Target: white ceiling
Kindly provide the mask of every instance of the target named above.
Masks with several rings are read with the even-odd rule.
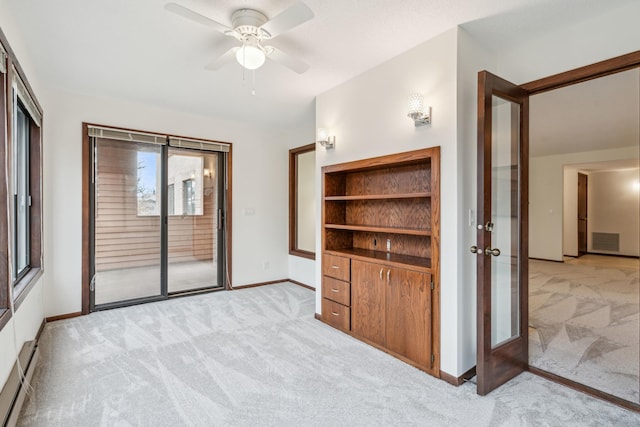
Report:
[[[18,27],[26,28],[22,35],[29,55],[43,84],[71,92],[110,97],[151,104],[170,109],[235,120],[251,120],[258,124],[278,126],[294,125],[313,112],[315,96],[459,24],[475,21],[477,25],[470,24],[468,31],[493,43],[508,40],[511,44],[533,32],[544,31],[549,25],[604,10],[610,2],[581,0],[304,0],[314,13],[315,18],[274,39],[271,44],[308,63],[311,69],[301,76],[270,61],[255,72],[256,96],[251,96],[254,75],[248,71],[245,76],[239,64],[229,64],[218,71],[206,71],[203,66],[228,48],[229,39],[207,27],[199,25],[164,10],[165,0],[66,0],[46,1],[0,0],[0,11],[8,12]],[[296,0],[175,0],[180,3],[229,26],[231,13],[238,8],[254,8],[272,17],[293,4]],[[630,0],[614,0],[623,4]]]

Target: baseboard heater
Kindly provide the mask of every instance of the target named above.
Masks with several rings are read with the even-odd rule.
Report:
[[[34,372],[39,352],[36,341],[25,342],[18,357],[21,366],[24,371],[25,380],[21,380],[19,372],[18,361],[14,366],[5,385],[0,393],[0,425],[3,427],[14,427],[17,422],[21,408],[27,393],[26,385],[30,382]]]

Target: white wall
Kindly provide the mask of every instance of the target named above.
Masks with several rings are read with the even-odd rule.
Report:
[[[563,228],[564,166],[566,165],[638,158],[638,146],[625,148],[548,156],[530,158],[529,215],[529,257],[536,258],[561,261],[563,254],[563,241],[564,235]]]
[[[13,316],[0,332],[0,390],[4,384],[14,365],[16,357],[24,342],[34,339],[40,326],[44,319],[44,312],[43,291],[46,281],[46,269],[45,274],[37,282]],[[33,89],[38,100],[46,111],[47,103],[36,70],[33,66],[27,51],[22,41],[20,30],[15,24],[10,15],[4,12],[0,3],[0,26],[26,75],[29,82]],[[43,230],[46,234],[46,224]],[[46,201],[47,195],[43,195]],[[46,241],[46,236],[42,238]]]
[[[631,256],[640,256],[640,191],[639,182],[640,178],[638,168],[629,170],[607,171],[595,171],[589,173],[587,202],[588,206],[588,251],[598,253],[610,253]],[[620,252],[612,252],[592,249],[592,232],[615,233],[620,233]]]
[[[477,127],[477,90],[478,72],[482,70],[495,71],[495,54],[480,44],[460,27],[458,31],[457,98],[457,108],[458,174],[460,178],[458,184],[458,239],[460,243],[458,247],[458,275],[457,303],[458,318],[457,369],[458,375],[465,372],[476,364],[477,329],[476,325],[477,283],[476,277],[477,255],[469,253],[469,248],[477,242]],[[449,309],[443,306],[443,310]]]
[[[221,120],[110,99],[102,99],[56,91],[51,91],[45,128],[45,194],[52,195],[45,201],[45,221],[48,230],[46,267],[49,273],[47,292],[47,316],[81,311],[81,169],[81,122],[86,122],[224,141],[233,143],[232,193],[233,215],[233,275],[232,282],[235,286],[288,278],[288,147],[292,140],[300,140],[300,130],[286,133],[254,127],[249,124]],[[313,129],[312,116],[306,127]],[[252,209],[253,214],[245,214],[245,208]]]
[[[318,171],[318,195],[320,195],[320,168],[325,165],[436,146],[441,146],[441,340],[441,369],[452,374],[458,374],[458,245],[458,180],[456,122],[456,58],[457,30],[453,29],[345,83],[318,96],[316,103],[316,126],[330,129],[330,134],[336,136],[336,148],[331,150],[318,149],[316,159]],[[425,104],[433,107],[432,125],[416,128],[406,115],[408,94],[419,91],[425,98]],[[316,254],[321,254],[320,226],[317,228]],[[316,295],[316,311],[321,312],[321,296],[319,291]],[[316,283],[321,283],[320,263],[316,263]],[[320,203],[317,216],[320,218]]]

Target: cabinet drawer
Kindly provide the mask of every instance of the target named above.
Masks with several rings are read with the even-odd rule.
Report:
[[[323,271],[323,275],[335,278],[344,281],[350,281],[350,259],[345,257],[341,257],[328,254],[323,254],[323,261],[322,265]]]
[[[328,277],[324,276],[322,286],[322,297],[334,301],[346,306],[350,306],[350,283],[338,280]]]
[[[350,331],[350,308],[330,300],[323,298],[322,303],[322,320],[336,328],[346,331]]]

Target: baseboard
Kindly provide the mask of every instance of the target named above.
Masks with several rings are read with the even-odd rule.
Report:
[[[452,385],[457,386],[461,385],[472,378],[476,375],[476,368],[475,366],[470,369],[461,375],[457,377],[447,373],[443,371],[440,371],[440,379]]]
[[[613,395],[601,391],[596,389],[574,381],[535,367],[528,365],[528,371],[541,377],[594,397],[619,406],[632,411],[640,413],[640,405]]]
[[[554,260],[541,258],[531,257],[527,258],[530,260],[532,260],[543,261],[559,263],[564,263],[564,260]]]
[[[12,427],[16,425],[27,391],[25,385],[30,383],[35,368],[39,353],[37,338],[35,340],[26,342],[23,346],[18,357],[20,365],[24,371],[24,380],[21,380],[18,362],[16,362],[0,394],[0,425],[7,427]]]
[[[51,322],[55,321],[68,319],[78,317],[83,315],[83,313],[81,312],[73,312],[75,313],[70,313],[54,316],[48,317],[46,318],[46,322]]]
[[[315,291],[315,288],[300,282],[288,278],[286,279],[276,280],[272,281],[250,284],[237,286],[233,286],[230,290],[237,290],[257,287],[275,284],[287,282],[303,287],[307,289]]]
[[[230,290],[237,290],[251,288],[263,286],[280,283],[286,282],[289,280],[287,279],[280,279],[282,280],[277,280],[265,282],[250,284],[237,286],[233,286]]]
[[[302,287],[313,291],[317,290],[313,287],[305,284],[301,282],[296,281],[291,279],[287,279],[287,281],[294,284]]]

